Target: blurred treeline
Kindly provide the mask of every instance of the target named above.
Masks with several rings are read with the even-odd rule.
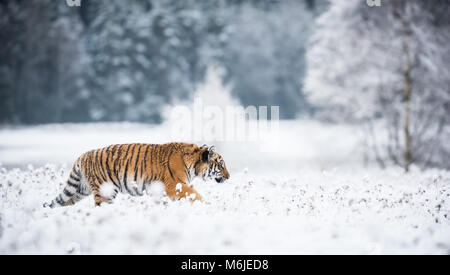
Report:
[[[300,113],[309,113],[309,107],[304,97],[302,79],[305,72],[305,46],[315,18],[323,9],[326,1],[320,0],[290,1],[199,0],[82,0],[81,7],[68,7],[65,0],[0,0],[0,122],[16,124],[99,121],[138,121],[156,123],[161,121],[161,110],[163,106],[175,101],[189,99],[202,81],[209,66],[217,66],[224,69],[223,80],[233,88],[233,94],[245,105],[281,105],[281,118],[293,118]]]

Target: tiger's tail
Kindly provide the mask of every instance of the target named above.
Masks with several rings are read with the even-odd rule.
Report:
[[[72,205],[79,201],[85,197],[90,194],[89,190],[85,190],[89,188],[83,188],[83,184],[81,180],[82,174],[81,176],[80,166],[77,160],[77,162],[72,169],[69,178],[65,187],[61,193],[54,199],[49,203],[44,203],[42,207],[47,207],[52,208],[65,206]]]

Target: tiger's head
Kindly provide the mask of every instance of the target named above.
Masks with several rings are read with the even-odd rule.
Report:
[[[224,161],[221,155],[215,152],[214,146],[208,148],[205,144],[204,146],[200,147],[201,156],[201,160],[199,164],[196,168],[196,174],[202,177],[203,180],[210,179],[214,178],[216,182],[221,183],[230,178],[230,175],[227,169]]]

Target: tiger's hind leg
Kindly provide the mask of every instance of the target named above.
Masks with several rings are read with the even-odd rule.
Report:
[[[103,203],[110,203],[114,200],[118,193],[118,188],[114,185],[110,183],[103,183],[99,178],[91,178],[88,183],[89,186],[92,191],[94,198],[95,206],[99,206]],[[101,186],[105,184],[107,184],[107,187],[103,186]]]
[[[90,189],[86,186],[87,187],[83,186],[83,182],[80,187],[71,199],[68,200],[64,206],[73,205],[90,195],[92,193]]]

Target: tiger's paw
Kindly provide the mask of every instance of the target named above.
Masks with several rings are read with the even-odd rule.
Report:
[[[192,202],[196,202],[196,201],[200,202],[204,202],[203,198],[197,193],[192,193],[187,196],[191,201]]]

